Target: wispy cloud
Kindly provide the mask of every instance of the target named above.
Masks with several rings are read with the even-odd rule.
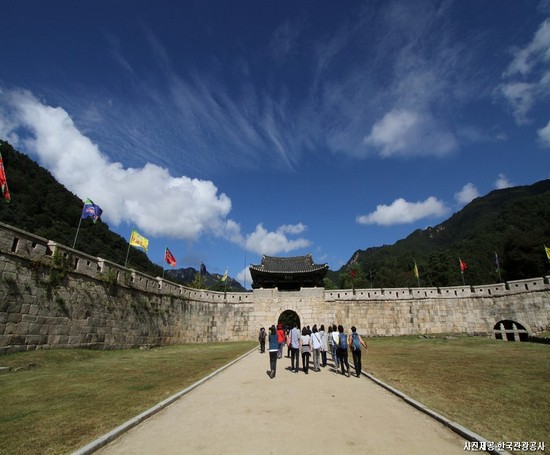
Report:
[[[550,121],[549,121],[546,126],[538,130],[537,134],[538,134],[539,143],[544,147],[546,148],[550,148]]]
[[[190,149],[200,150],[202,162],[208,166],[247,168],[256,167],[267,162],[274,166],[289,169],[293,169],[299,157],[294,146],[292,113],[288,111],[284,89],[278,91],[276,86],[272,91],[258,90],[250,72],[250,62],[243,56],[240,60],[243,64],[234,64],[231,72],[221,76],[215,67],[199,70],[189,65],[182,73],[182,66],[176,67],[161,41],[151,32],[147,32],[148,40],[165,81],[166,92],[145,82],[148,92],[154,93],[154,110],[168,110],[173,120],[176,131],[180,130],[179,139]],[[289,27],[278,39],[279,53],[288,53],[293,39],[293,29]]]
[[[274,30],[268,45],[270,52],[264,56],[241,55],[234,59],[233,73],[219,74],[215,66],[201,68],[185,67],[173,61],[160,39],[150,31],[145,31],[150,48],[164,77],[164,83],[154,84],[139,75],[130,61],[122,55],[117,41],[113,45],[115,59],[126,72],[130,71],[140,90],[150,101],[149,110],[172,129],[172,146],[176,141],[183,157],[193,154],[195,166],[242,167],[254,168],[268,165],[290,170],[295,170],[308,152],[322,150],[363,158],[376,155],[386,158],[417,156],[443,156],[458,150],[460,140],[442,115],[451,101],[456,104],[466,91],[458,76],[457,66],[464,58],[459,47],[449,45],[450,40],[444,22],[448,6],[424,2],[420,8],[400,2],[390,2],[389,7],[379,10],[367,5],[326,36],[315,36],[308,40],[299,39],[307,32],[307,21],[285,21]],[[285,79],[273,77],[260,89],[255,80],[259,63],[264,64],[268,58],[275,68],[285,68]],[[308,90],[296,91],[289,84],[303,85]],[[298,65],[292,65],[297,54],[305,56]],[[361,43],[368,44],[368,52],[363,52]]]
[[[503,83],[497,88],[496,93],[502,97],[511,108],[517,124],[521,125],[531,122],[529,114],[536,103],[550,95],[550,19],[546,19],[540,26],[529,43],[523,47],[518,47],[512,51],[512,60],[502,75]]]
[[[378,205],[375,211],[367,215],[361,215],[356,218],[356,222],[360,224],[371,224],[387,226],[412,223],[424,218],[445,216],[450,211],[443,202],[432,196],[424,201],[416,202],[409,202],[402,198],[396,199],[391,205]]]
[[[398,109],[386,113],[383,118],[374,124],[370,133],[365,139],[365,143],[378,149],[381,157],[420,155],[445,155],[457,149],[458,145],[456,137],[429,114],[424,114],[410,110]]]
[[[298,22],[286,20],[275,31],[270,42],[270,46],[271,53],[275,60],[283,60],[294,51],[297,39],[300,35],[302,27]]]
[[[308,28],[308,18],[283,21],[272,30],[260,56],[259,47],[243,46],[243,51],[233,53],[230,62],[215,54],[200,67],[171,54],[160,36],[145,26],[141,28],[150,67],[144,68],[132,54],[124,55],[125,43],[115,36],[107,36],[110,53],[123,81],[128,81],[112,103],[109,92],[70,97],[69,89],[62,103],[83,131],[91,131],[93,140],[122,162],[138,158],[141,164],[152,160],[167,166],[165,149],[176,156],[178,172],[212,176],[229,168],[252,170],[269,166],[284,172],[296,170],[310,153],[336,153],[362,159],[376,157],[389,158],[445,156],[458,150],[463,139],[452,117],[452,110],[474,96],[467,62],[473,48],[456,40],[449,26],[451,2],[411,2],[389,1],[382,9],[368,2],[348,15],[329,33]],[[265,75],[265,67],[273,68],[274,74]]]
[[[449,27],[445,26],[450,2],[424,2],[412,4],[405,2],[389,2],[384,9],[377,9],[368,4],[355,22],[345,25],[330,38],[316,43],[315,54],[317,62],[315,80],[322,109],[311,109],[314,113],[323,112],[316,117],[326,133],[325,142],[331,150],[362,158],[377,155],[385,157],[444,156],[459,149],[459,139],[446,119],[450,117],[449,105],[458,105],[471,96],[472,90],[466,82],[468,76],[461,65],[468,58],[459,45],[450,45]],[[364,42],[367,52],[355,51]]]

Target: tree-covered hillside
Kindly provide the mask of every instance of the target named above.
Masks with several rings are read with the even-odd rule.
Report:
[[[485,196],[477,198],[446,221],[437,226],[415,231],[405,239],[389,245],[356,251],[348,263],[338,272],[328,272],[329,285],[344,288],[391,287],[440,286],[463,285],[459,257],[468,266],[463,274],[465,283],[471,285],[489,284],[503,281],[544,276],[550,274],[550,265],[543,246],[550,246],[550,180],[544,180],[529,186],[522,186],[493,191]],[[415,262],[418,269],[419,280],[415,274]]]

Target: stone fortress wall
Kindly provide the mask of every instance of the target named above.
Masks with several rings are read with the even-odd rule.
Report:
[[[501,321],[512,321],[530,334],[550,329],[550,277],[471,287],[328,290],[321,288],[305,288],[299,291],[281,292],[276,289],[257,289],[251,292],[220,292],[192,289],[157,277],[153,277],[0,223],[0,354],[37,349],[62,348],[114,349],[199,342],[255,340],[260,327],[275,324],[283,311],[295,311],[304,325],[337,323],[348,327],[355,325],[360,333],[370,336],[452,333],[491,334]]]

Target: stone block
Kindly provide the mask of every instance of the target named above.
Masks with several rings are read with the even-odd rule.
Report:
[[[12,335],[16,333],[17,333],[17,324],[16,324],[12,322],[7,322],[5,325],[4,330],[4,334],[7,335]]]
[[[21,322],[31,323],[35,323],[36,321],[36,317],[28,314],[23,314],[21,318]]]
[[[29,346],[30,345],[39,345],[42,339],[39,335],[27,335],[25,338],[25,345]]]
[[[19,315],[21,314],[22,304],[18,302],[15,302],[11,301],[13,302],[8,302],[7,309],[6,311],[9,313],[14,313]]]

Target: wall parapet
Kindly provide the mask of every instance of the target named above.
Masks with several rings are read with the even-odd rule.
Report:
[[[116,284],[154,293],[165,294],[207,302],[242,303],[252,303],[254,299],[254,292],[226,292],[195,289],[158,277],[153,277],[144,273],[128,268],[99,257],[93,257],[82,252],[2,223],[0,223],[0,251],[36,261],[41,260],[49,262],[56,253],[68,260],[73,272],[96,279],[113,280]],[[550,289],[550,276],[536,278],[517,280],[487,285],[438,287],[347,289],[325,290],[325,300],[328,302],[340,300],[381,300],[394,299],[401,300],[431,298],[458,298],[488,296],[497,296]]]
[[[61,244],[27,232],[0,222],[0,252],[53,266],[52,258],[57,255],[63,260],[68,271],[121,286],[128,287],[142,291],[160,294],[164,294],[207,302],[234,303],[249,303],[253,301],[253,296],[251,292],[225,292],[196,289],[185,286],[160,277],[153,277],[147,274],[120,265],[100,257],[95,257]]]
[[[467,298],[499,296],[530,292],[550,290],[550,276],[537,278],[516,280],[506,282],[487,285],[468,286],[401,288],[342,289],[330,290],[325,291],[325,301],[352,300],[362,301],[367,300],[385,300],[392,299],[397,300],[420,299],[442,298],[457,299]]]

